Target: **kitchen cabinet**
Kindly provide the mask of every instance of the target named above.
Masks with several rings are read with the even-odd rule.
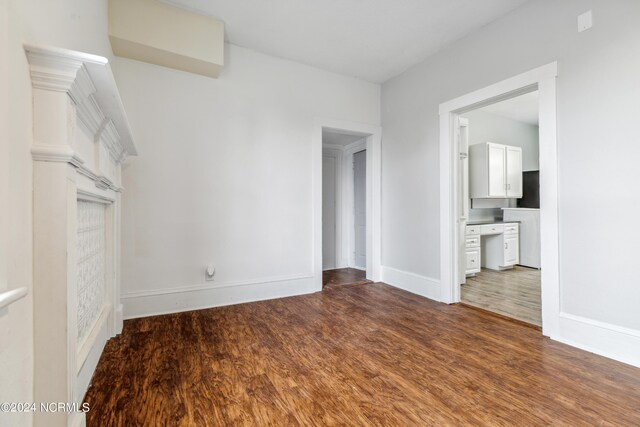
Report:
[[[465,271],[466,275],[472,275],[481,271],[481,259],[480,236],[480,226],[466,226],[465,241],[466,265]]]
[[[541,251],[540,240],[540,210],[536,208],[504,208],[503,213],[504,221],[515,221],[519,222],[519,235],[520,239],[519,243],[520,251],[518,264],[525,266],[539,269],[541,268],[540,255]]]
[[[484,251],[483,265],[487,268],[495,270],[502,270],[510,268],[519,263],[519,224],[515,223],[504,224],[503,233],[485,237],[483,249]]]
[[[479,225],[467,225],[465,233],[465,249],[466,253],[465,270],[467,276],[474,275],[480,272],[482,267],[484,267],[495,270],[503,270],[511,268],[519,263],[519,223],[490,223]]]
[[[487,142],[469,146],[469,164],[470,198],[522,198],[522,148]]]

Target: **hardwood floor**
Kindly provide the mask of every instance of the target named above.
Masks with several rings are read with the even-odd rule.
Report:
[[[467,283],[461,286],[461,301],[466,304],[496,313],[538,326],[542,326],[541,315],[541,287],[540,270],[517,266],[510,270],[500,271],[484,269],[474,277],[467,278]]]
[[[87,426],[357,425],[422,426],[475,425],[508,426],[590,426],[595,425],[640,426],[640,370],[542,337],[539,331],[465,307],[437,303],[380,283],[362,285],[330,287],[322,292],[309,295],[125,321],[124,334],[108,342],[86,397],[91,409],[87,414]]]
[[[365,271],[352,268],[343,268],[341,269],[336,269],[323,271],[323,289],[328,286],[333,287],[333,286],[348,285],[372,283],[366,279],[366,273]]]

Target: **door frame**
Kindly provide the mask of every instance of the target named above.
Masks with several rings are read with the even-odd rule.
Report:
[[[348,146],[345,152],[345,157],[344,167],[346,172],[345,189],[346,189],[344,202],[345,210],[343,213],[345,222],[346,231],[345,235],[346,241],[343,242],[347,256],[346,258],[348,267],[361,270],[361,267],[356,266],[355,253],[356,240],[355,225],[355,154],[366,150],[366,141],[361,142]],[[368,160],[365,156],[365,165]]]
[[[335,171],[334,175],[335,185],[334,193],[335,201],[335,213],[334,217],[335,225],[335,234],[334,238],[335,242],[334,249],[335,259],[335,263],[334,267],[325,269],[323,264],[323,271],[330,270],[338,268],[342,268],[344,259],[342,237],[344,233],[342,213],[343,207],[343,191],[344,187],[343,180],[344,163],[343,156],[343,150],[338,147],[323,145],[323,150],[322,155],[324,168],[324,158],[329,157],[335,159]]]
[[[539,90],[539,132],[541,183],[541,206],[540,215],[541,237],[541,263],[544,267],[541,271],[542,295],[542,318],[543,334],[547,336],[557,336],[559,326],[560,302],[558,208],[558,186],[556,96],[557,62],[556,61],[440,104],[440,212],[441,224],[440,245],[441,267],[441,301],[448,303],[456,303],[460,301],[460,289],[457,270],[460,260],[458,255],[459,227],[459,206],[457,202],[459,194],[458,141],[454,127],[460,114],[497,102],[536,90]]]
[[[312,205],[313,231],[312,242],[314,285],[316,291],[322,291],[322,152],[323,148],[322,139],[322,129],[328,129],[361,134],[366,140],[367,160],[367,175],[366,191],[367,215],[366,274],[367,279],[375,282],[380,281],[381,247],[381,127],[379,126],[341,120],[321,118],[316,118],[314,124],[312,151]],[[342,156],[346,159],[351,156]]]

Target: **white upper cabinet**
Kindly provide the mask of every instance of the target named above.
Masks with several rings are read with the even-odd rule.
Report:
[[[487,172],[482,179],[488,183],[488,191],[485,196],[492,197],[505,197],[505,187],[506,179],[505,175],[506,171],[506,163],[504,147],[496,144],[487,144],[486,150],[487,154],[487,160],[485,165],[483,165]],[[475,180],[475,176],[471,175],[472,184]],[[476,169],[474,164],[472,162],[472,169]],[[472,158],[475,154],[471,154]]]
[[[506,195],[509,198],[522,198],[522,149],[519,147],[505,146],[506,170],[506,184],[507,182]]]
[[[481,144],[473,145],[469,148],[469,164],[470,198],[522,198],[522,148],[486,142]]]

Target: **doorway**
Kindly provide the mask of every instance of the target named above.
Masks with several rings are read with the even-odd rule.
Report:
[[[440,105],[441,136],[440,140],[441,170],[441,267],[442,301],[449,303],[458,303],[461,299],[460,283],[464,281],[461,271],[475,258],[463,256],[464,247],[462,243],[468,220],[464,208],[465,197],[459,197],[462,190],[461,176],[464,164],[461,160],[459,125],[461,117],[467,112],[538,90],[540,198],[540,243],[541,321],[543,334],[547,336],[557,336],[560,312],[558,245],[557,146],[556,133],[556,89],[557,63],[554,62],[465,95]],[[517,228],[502,226],[502,234],[514,234]],[[498,157],[498,147],[488,147],[486,153]],[[500,235],[500,226],[492,232]],[[494,191],[490,187],[483,191]],[[482,262],[476,257],[476,262]],[[478,236],[483,234],[481,229]]]
[[[459,272],[461,303],[541,328],[540,233],[539,111],[538,90],[526,93],[460,114],[458,122],[459,129],[460,165],[459,169],[461,218],[459,238],[460,255]]]
[[[374,208],[379,200],[379,186],[375,184],[379,176],[372,164],[376,159],[376,146],[379,141],[379,132],[376,128],[374,133],[366,132],[362,129],[323,127],[321,135],[322,159],[321,244],[322,288],[332,287],[349,284],[359,284],[368,283],[376,277],[376,266],[379,262],[374,261],[374,248],[378,247],[373,240],[380,234],[376,229],[377,215]]]

